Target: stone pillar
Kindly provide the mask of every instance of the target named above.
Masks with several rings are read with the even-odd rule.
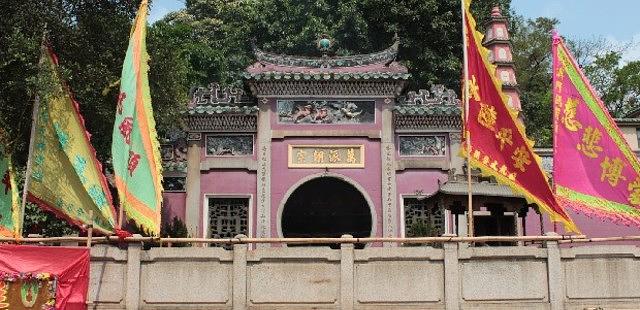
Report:
[[[271,138],[270,115],[270,107],[267,99],[262,99],[258,116],[257,141],[258,147],[257,162],[257,199],[256,208],[257,226],[256,237],[261,238],[271,237],[271,190],[270,192],[271,184],[270,180],[271,170]],[[257,247],[268,247],[270,244],[258,244]]]
[[[187,165],[186,190],[186,199],[185,224],[187,227],[189,235],[194,236],[199,236],[202,231],[200,217],[201,189],[201,185],[200,181],[201,175],[200,167],[202,135],[201,133],[189,133],[188,138]]]
[[[126,309],[140,309],[140,268],[141,262],[140,260],[142,245],[141,243],[129,243],[127,251],[127,269],[125,283],[125,305]],[[138,234],[134,234],[133,237],[142,237]]]
[[[247,254],[248,244],[234,244],[233,249],[233,272],[232,301],[233,309],[246,309],[247,297]],[[242,235],[238,235],[234,238],[245,238],[248,236]]]
[[[397,222],[398,216],[396,186],[395,153],[395,149],[393,123],[392,99],[387,98],[382,106],[382,128],[381,151],[382,181],[381,179],[382,202],[382,220],[383,226],[380,235],[384,237],[398,237],[398,231]],[[385,243],[385,246],[398,246],[394,243]]]
[[[457,174],[466,173],[463,168],[464,163],[465,159],[457,155],[459,154],[461,148],[462,132],[450,132],[449,134],[450,150],[449,148],[450,154],[450,166],[449,168],[454,170],[454,173],[450,173],[450,175]]]
[[[444,287],[445,309],[460,309],[459,300],[460,302],[460,295],[459,297],[460,288],[458,252],[458,244],[455,242],[446,242],[443,244],[444,252]],[[454,237],[457,235],[451,234],[446,234],[442,237]]]
[[[350,243],[341,243],[341,261],[340,294],[340,309],[347,310],[353,309],[354,305],[354,256],[354,244]],[[354,238],[350,235],[342,235],[342,238]]]
[[[560,252],[557,241],[546,241],[547,254],[548,282],[550,309],[553,310],[560,310],[564,309],[564,303],[565,289],[564,276],[561,259]],[[557,234],[553,232],[549,232],[544,235],[551,236],[557,236]]]

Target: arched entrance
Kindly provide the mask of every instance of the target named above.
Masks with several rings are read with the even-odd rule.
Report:
[[[372,233],[372,214],[368,201],[360,190],[342,178],[330,176],[323,176],[308,180],[296,188],[289,196],[282,210],[281,221],[281,232],[284,237],[339,237],[344,234],[349,234],[355,237],[369,237]]]

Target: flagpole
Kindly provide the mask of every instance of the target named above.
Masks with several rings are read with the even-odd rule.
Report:
[[[26,205],[27,199],[30,182],[32,165],[32,159],[37,122],[39,111],[40,99],[39,95],[36,94],[33,107],[32,116],[32,123],[30,135],[28,154],[27,164],[25,173],[25,177],[22,196],[21,207],[21,219],[19,233],[19,238],[23,235],[24,224]],[[40,71],[43,62],[43,58],[42,54],[45,48],[46,43],[47,31],[47,23],[45,23],[44,26],[41,43],[41,54],[38,65]]]
[[[37,125],[37,118],[39,111],[40,97],[36,95],[33,107],[32,118],[32,123],[29,143],[29,147],[27,164],[26,168],[24,184],[23,189],[21,207],[21,219],[19,233],[19,237],[21,237],[23,233],[27,196],[30,183],[32,163],[32,157],[34,145],[36,125]]]
[[[474,225],[472,196],[471,173],[471,166],[470,162],[471,158],[471,151],[470,133],[467,129],[469,109],[468,66],[467,40],[466,21],[466,13],[465,0],[461,0],[462,25],[463,47],[463,68],[464,76],[463,80],[464,94],[463,93],[464,101],[464,131],[466,145],[467,167],[466,175],[467,174],[468,205],[467,212],[467,236],[474,237]]]

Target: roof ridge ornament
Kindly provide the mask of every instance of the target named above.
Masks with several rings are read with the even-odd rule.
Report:
[[[207,87],[199,87],[192,90],[191,95],[191,100],[189,104],[190,108],[201,106],[216,106],[220,107],[241,106],[252,106],[256,104],[247,96],[242,88],[234,85],[223,87],[219,83],[213,82]]]
[[[430,87],[430,91],[423,89],[419,89],[418,92],[414,91],[409,91],[403,100],[401,100],[402,103],[408,105],[454,105],[459,106],[461,101],[457,98],[457,94],[452,90],[447,88],[443,85],[439,84],[435,84]]]
[[[388,65],[396,59],[399,46],[399,39],[396,38],[391,46],[381,51],[367,54],[359,54],[347,56],[329,56],[325,54],[321,57],[297,56],[267,52],[254,46],[254,54],[258,62],[264,65],[269,64],[280,66],[295,67],[320,68],[333,68],[362,66],[374,64],[381,64]],[[325,45],[327,52],[332,46],[332,41],[327,37],[321,37],[318,41],[318,48],[322,51]]]

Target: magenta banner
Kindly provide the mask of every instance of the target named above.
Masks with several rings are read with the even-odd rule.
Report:
[[[554,122],[554,182],[556,194],[560,203],[582,213],[610,220],[618,224],[640,226],[640,162],[625,140],[621,132],[560,37],[554,34],[553,43],[553,88]]]

